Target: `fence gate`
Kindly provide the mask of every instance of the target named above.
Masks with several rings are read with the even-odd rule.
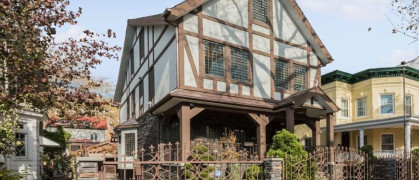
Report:
[[[358,180],[362,180],[368,177],[368,172],[369,168],[368,163],[368,155],[362,152],[357,151],[353,149],[343,148],[329,149],[324,147],[320,147],[315,150],[306,156],[286,156],[284,159],[284,179],[289,180],[326,179],[332,179],[341,180],[345,179]],[[328,161],[331,152],[335,153],[334,154],[334,162],[332,163]]]

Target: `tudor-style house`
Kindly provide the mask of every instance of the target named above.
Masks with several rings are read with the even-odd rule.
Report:
[[[186,0],[160,14],[128,20],[124,46],[115,96],[115,100],[120,103],[120,124],[117,129],[119,138],[118,154],[120,159],[128,159],[141,148],[162,143],[180,143],[185,154],[189,153],[191,144],[197,141],[204,142],[216,142],[226,129],[234,131],[237,137],[237,143],[241,146],[252,144],[260,155],[264,155],[276,131],[284,128],[294,133],[294,125],[305,124],[311,129],[314,137],[313,145],[320,145],[320,119],[327,119],[327,145],[333,146],[333,134],[334,115],[339,109],[320,87],[321,83],[321,68],[333,61],[331,56],[294,0]]]
[[[337,70],[322,76],[322,87],[328,96],[340,107],[341,111],[336,113],[335,136],[335,145],[357,148],[367,145],[373,146],[376,156],[403,153],[405,148],[404,108],[403,103],[404,94],[403,88],[405,88],[405,106],[406,112],[407,146],[411,149],[419,148],[419,131],[417,128],[419,124],[419,119],[417,114],[419,113],[419,107],[416,103],[419,96],[419,70],[409,67],[405,67],[405,87],[403,84],[403,67],[391,67],[387,68],[381,68],[369,69],[353,74]]]

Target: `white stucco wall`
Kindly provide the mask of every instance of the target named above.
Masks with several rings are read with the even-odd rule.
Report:
[[[203,19],[203,34],[206,36],[224,41],[226,41],[235,44],[246,47],[248,47],[249,42],[248,39],[248,32],[237,29],[220,23],[205,19]]]
[[[274,7],[273,8],[273,30],[275,37],[303,46],[307,45],[306,40],[298,28],[288,14],[284,7],[279,0],[274,0],[273,3]]]
[[[190,60],[185,49],[184,52],[184,82],[186,86],[195,87],[197,87],[196,79],[195,78],[192,70],[192,66],[190,62],[188,61]],[[191,51],[193,61],[198,74],[199,76],[199,53],[198,38],[192,36],[188,36],[187,34],[186,38]]]
[[[254,96],[257,97],[267,98],[271,98],[271,88],[270,67],[270,57],[262,56],[264,55],[254,54],[253,57],[253,70],[254,90]]]
[[[297,61],[302,63],[307,64],[307,51],[300,48],[299,48],[282,43],[275,41],[274,44],[274,55]]]
[[[206,3],[204,4],[202,10],[203,14],[223,20],[243,27],[248,27],[248,1],[244,0],[213,0]]]
[[[177,76],[176,65],[177,61],[176,57],[177,57],[176,52],[177,48],[176,46],[176,42],[174,41],[165,52],[161,57],[156,64],[154,68],[155,82],[155,103],[159,102],[162,99],[174,89],[176,88],[177,82]]]

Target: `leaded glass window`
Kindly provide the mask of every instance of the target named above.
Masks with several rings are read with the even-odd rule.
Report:
[[[224,45],[216,43],[209,41],[204,41],[205,51],[205,73],[211,75],[217,76],[220,77],[224,77],[225,75],[225,66],[224,49]]]
[[[274,79],[275,87],[279,89],[289,89],[289,62],[283,61],[275,60],[275,72]]]
[[[391,94],[384,94],[380,96],[381,102],[381,106],[380,108],[381,114],[394,114],[394,106],[393,101],[394,103],[393,95]]]
[[[14,134],[16,135],[15,139],[16,143],[16,152],[15,156],[21,156],[19,157],[26,156],[26,134],[18,133]]]
[[[307,69],[305,66],[294,64],[293,71],[294,69],[294,80],[293,78],[294,86],[294,91],[299,92],[297,91],[301,91],[307,89],[307,79],[306,75]]]
[[[248,73],[249,75],[249,54],[247,51],[238,49],[232,47],[231,50],[231,69],[230,67],[231,73],[231,78],[234,80],[245,82],[248,82],[249,80]]]
[[[253,0],[253,19],[258,21],[263,22],[268,24],[269,22],[269,1],[267,0]]]
[[[131,156],[133,154],[131,153],[135,151],[135,133],[129,133],[125,134],[125,153],[127,156]]]

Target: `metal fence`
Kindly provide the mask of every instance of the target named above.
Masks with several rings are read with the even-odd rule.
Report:
[[[111,169],[115,172],[115,168],[119,165],[123,167],[123,171],[124,179],[146,180],[155,179],[167,179],[171,180],[190,179],[215,179],[263,179],[264,173],[262,158],[255,154],[249,152],[245,149],[237,149],[232,143],[212,144],[196,144],[191,148],[181,147],[179,143],[169,144],[161,144],[157,147],[151,146],[146,149],[141,149],[138,154],[133,153],[130,157],[135,157],[134,159],[127,161],[127,155],[124,155],[123,161],[105,161],[101,177],[104,179],[112,175],[106,170]],[[128,173],[127,169],[132,167],[132,174]],[[186,153],[185,150],[190,150],[190,153]],[[181,158],[184,156],[188,158]]]

